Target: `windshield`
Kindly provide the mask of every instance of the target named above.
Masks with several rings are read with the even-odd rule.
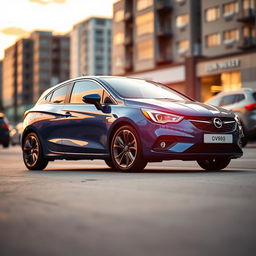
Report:
[[[115,92],[119,95],[124,98],[129,98],[152,99],[169,99],[181,101],[187,100],[191,100],[190,99],[167,87],[167,86],[160,84],[143,80],[130,78],[123,78],[115,77],[113,78],[104,78],[104,79]]]

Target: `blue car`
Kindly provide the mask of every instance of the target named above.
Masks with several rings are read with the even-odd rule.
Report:
[[[109,167],[122,171],[139,171],[144,169],[148,162],[160,162],[164,160],[195,160],[204,170],[220,170],[226,167],[232,159],[241,157],[243,153],[241,147],[241,141],[243,137],[242,129],[238,119],[233,113],[224,109],[200,103],[193,100],[162,84],[145,80],[121,77],[104,76],[98,77],[82,77],[66,81],[51,88],[44,92],[34,107],[25,113],[22,140],[23,159],[27,168],[31,170],[41,170],[45,168],[49,161],[60,159],[72,160],[85,159],[104,159]]]

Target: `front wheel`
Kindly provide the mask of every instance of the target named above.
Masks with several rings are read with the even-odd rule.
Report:
[[[121,127],[117,130],[112,138],[111,143],[111,147],[110,147],[112,163],[114,164],[115,169],[122,171],[129,172],[138,172],[144,169],[148,162],[143,158],[142,153],[142,146],[138,135],[135,129],[128,125],[126,125]]]
[[[48,161],[48,160],[44,158],[42,148],[40,141],[38,137],[35,133],[31,132],[25,137],[24,142],[22,147],[23,153],[23,159],[26,166],[29,170],[42,170],[47,167]]]
[[[211,159],[207,159],[197,160],[197,162],[201,168],[211,171],[212,170],[220,170],[226,168],[229,164],[231,160],[228,158],[215,158]]]

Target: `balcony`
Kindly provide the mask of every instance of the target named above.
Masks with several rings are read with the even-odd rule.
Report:
[[[239,12],[237,20],[239,22],[252,22],[254,21],[256,17],[256,13],[255,9],[250,8],[248,9],[244,9]]]
[[[185,4],[186,0],[176,0],[176,4],[177,3],[181,5]]]
[[[125,39],[124,44],[127,46],[132,45],[133,41],[133,38],[132,33],[128,33],[125,35]]]
[[[131,72],[133,70],[133,66],[132,59],[131,58],[127,58],[125,61],[125,71],[127,72]]]
[[[124,19],[127,23],[128,22],[132,20],[133,16],[133,15],[131,10],[126,10],[125,12]]]
[[[246,50],[248,49],[255,48],[256,46],[256,38],[250,37],[243,37],[245,38],[241,38],[238,43],[238,48],[242,50]]]
[[[158,65],[167,64],[171,62],[172,62],[172,58],[171,58],[170,54],[166,53],[161,53],[157,56],[156,61],[156,62]]]
[[[172,33],[171,28],[166,26],[162,26],[158,27],[158,28],[156,33],[159,38],[162,38],[171,37]]]
[[[171,5],[171,1],[169,0],[157,0],[156,3],[156,10],[160,11],[167,12],[171,11],[172,7]]]

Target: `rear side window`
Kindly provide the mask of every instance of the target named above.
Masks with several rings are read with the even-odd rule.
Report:
[[[235,101],[235,95],[226,95],[228,96],[223,96],[220,103],[220,106],[225,106],[233,104]]]
[[[64,104],[68,88],[68,85],[64,85],[66,86],[63,86],[55,90],[52,94],[52,96],[50,102],[53,103],[60,104]]]
[[[256,101],[256,92],[255,92],[252,94],[255,101]]]
[[[220,103],[221,106],[225,106],[233,104],[240,102],[245,99],[245,95],[243,94],[234,94],[232,95],[228,95],[223,97]]]
[[[88,80],[89,81],[82,81],[76,82],[73,88],[71,96],[70,103],[83,104],[84,104],[83,99],[82,101],[83,96],[90,94],[99,94],[101,97],[102,99],[103,93],[103,88],[98,84],[92,81]]]

